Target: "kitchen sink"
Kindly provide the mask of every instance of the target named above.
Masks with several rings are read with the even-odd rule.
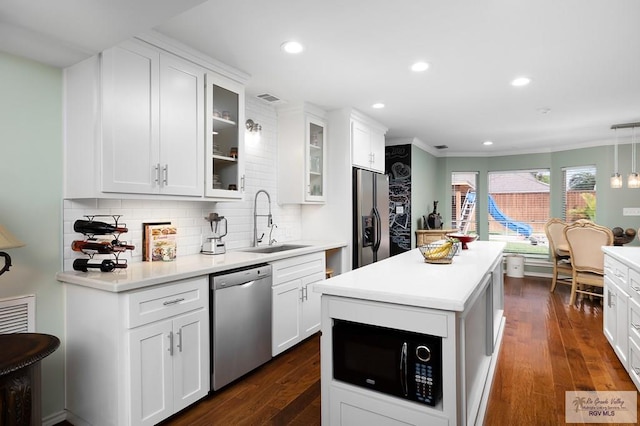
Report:
[[[263,247],[252,247],[243,249],[239,249],[239,251],[258,253],[274,253],[307,247],[309,247],[305,245],[285,244],[281,244],[279,245],[275,245]]]

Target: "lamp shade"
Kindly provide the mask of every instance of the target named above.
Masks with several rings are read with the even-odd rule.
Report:
[[[7,230],[4,226],[0,225],[0,250],[21,247],[25,245],[24,243],[19,240]]]

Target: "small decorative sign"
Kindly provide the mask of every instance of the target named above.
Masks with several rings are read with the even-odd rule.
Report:
[[[567,391],[565,394],[565,423],[626,423],[637,424],[637,392],[633,391]]]

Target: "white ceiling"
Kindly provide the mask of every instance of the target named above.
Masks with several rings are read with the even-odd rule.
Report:
[[[615,137],[610,125],[640,121],[640,0],[467,0],[449,1],[421,0],[313,1],[309,0],[227,1],[171,0],[103,1],[95,0],[3,0],[0,6],[0,49],[61,66],[71,64],[79,56],[91,54],[132,35],[153,28],[250,75],[247,94],[271,93],[289,104],[305,100],[327,109],[354,107],[389,127],[387,138],[416,138],[427,146],[448,145],[436,155],[487,155],[549,151],[613,143]],[[307,47],[301,55],[287,56],[280,49],[281,42],[294,38]],[[30,43],[20,43],[21,37],[7,43],[6,30],[17,29],[19,35],[35,31]],[[432,66],[422,74],[413,74],[408,68],[415,60],[425,60]],[[528,87],[512,88],[510,80],[523,74],[533,79]],[[620,131],[620,143],[629,143],[631,131]],[[67,57],[61,52],[55,60],[53,46],[67,48]],[[387,105],[381,111],[370,108],[375,101]],[[488,148],[481,145],[487,139],[495,143]]]

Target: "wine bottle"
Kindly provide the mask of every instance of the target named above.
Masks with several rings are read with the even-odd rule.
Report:
[[[84,252],[89,251],[101,254],[110,254],[116,252],[122,252],[126,250],[132,250],[135,248],[133,245],[129,245],[123,244],[118,242],[114,243],[107,241],[81,241],[77,240],[72,242],[71,248],[75,251]]]
[[[119,227],[103,222],[98,221],[80,220],[76,220],[74,224],[74,231],[85,234],[96,235],[105,235],[119,233],[125,233],[129,230],[125,227]]]
[[[107,259],[103,260],[99,263],[93,263],[88,259],[75,259],[73,263],[73,269],[78,271],[87,272],[89,268],[99,269],[103,272],[110,272],[118,268],[126,268],[128,264],[124,263],[117,263],[111,259]]]

